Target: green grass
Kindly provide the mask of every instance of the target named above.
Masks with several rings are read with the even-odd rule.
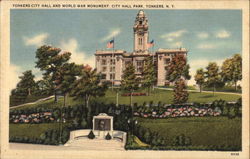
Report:
[[[228,101],[238,101],[236,100],[242,96],[240,95],[235,94],[231,94],[215,93],[213,96],[213,93],[209,93],[203,92],[202,93],[196,92],[189,92],[189,98],[188,102],[196,102],[203,103],[212,102],[216,100],[222,99]],[[160,101],[163,103],[169,104],[173,103],[173,91],[169,90],[166,90],[156,89],[149,95],[151,96],[133,96],[133,103],[137,103],[141,105],[145,102],[150,103],[148,102],[152,101],[156,104]],[[49,100],[30,105],[26,105],[22,107],[16,108],[14,109],[22,109],[38,107],[49,108],[61,107],[63,104],[63,97],[60,97],[58,103],[54,103],[54,99],[49,99]],[[116,93],[115,91],[107,90],[106,95],[102,97],[92,98],[92,100],[95,100],[99,102],[102,102],[106,104],[112,103],[116,103]],[[84,103],[83,99],[81,100],[75,100],[71,97],[67,97],[67,105],[71,105],[72,106],[82,104]],[[130,101],[130,97],[125,97],[120,95],[124,93],[119,93],[119,104],[124,104],[129,105]],[[143,90],[139,92],[145,92],[145,90]]]
[[[212,102],[215,100],[224,99],[222,100],[231,101],[235,101],[242,96],[240,95],[231,94],[215,93],[213,96],[213,93],[209,93],[201,92],[203,93],[195,92],[189,92],[189,98],[188,102],[196,102],[203,103]],[[148,103],[153,100],[156,105],[160,100],[163,103],[168,103],[166,104],[173,103],[173,91],[169,90],[167,90],[155,89],[153,93],[149,96],[134,96],[132,100],[134,104],[135,103],[142,104],[145,102],[149,102]],[[105,103],[116,103],[116,93],[109,90],[104,97],[101,97],[97,98],[97,100]],[[130,97],[125,97],[120,95],[123,93],[120,93],[119,98],[119,104],[129,104],[130,100]]]
[[[39,138],[41,134],[49,130],[54,129],[59,129],[59,124],[57,123],[45,123],[41,124],[10,124],[9,127],[9,134],[10,138],[14,136],[15,137],[22,137],[35,138]],[[66,126],[66,124],[63,125]]]
[[[166,137],[168,143],[171,143],[174,138],[179,135],[183,134],[191,138],[192,146],[219,146],[228,145],[232,146],[241,147],[241,118],[228,119],[227,117],[183,117],[181,118],[157,119],[152,119],[138,118],[138,123],[142,126],[151,130],[151,132],[158,132],[160,136]]]

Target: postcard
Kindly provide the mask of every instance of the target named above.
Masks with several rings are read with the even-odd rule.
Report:
[[[24,158],[162,158],[188,158],[245,159],[249,158],[249,1],[155,1],[151,0],[145,1],[45,1],[41,0],[11,1],[1,1],[1,112],[1,141],[1,159]]]

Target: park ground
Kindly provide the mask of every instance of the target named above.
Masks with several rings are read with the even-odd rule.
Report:
[[[232,119],[222,116],[216,117],[186,117],[162,119],[137,118],[139,125],[145,128],[147,128],[152,132],[157,132],[161,136],[166,138],[167,142],[171,143],[174,137],[177,135],[185,134],[186,136],[190,137],[193,146],[209,148],[214,146],[217,147],[229,146],[239,150],[241,149],[241,117],[237,117]],[[59,129],[59,123],[44,123],[42,124],[10,124],[10,137],[17,136],[22,137],[35,138],[39,138],[41,134],[49,130],[54,129]],[[211,92],[202,92],[202,93],[190,91],[189,94],[189,98],[188,102],[208,103],[217,100],[222,99],[226,101],[237,101],[241,96],[240,94],[220,93],[218,92],[214,94]],[[149,103],[152,101],[156,104],[159,102],[168,104],[173,102],[173,94],[171,90],[159,89],[155,89],[150,96],[137,96],[133,97],[133,103],[137,103],[139,106],[145,103]],[[52,98],[45,101],[36,102],[36,103],[28,105],[24,105],[20,107],[16,108],[13,107],[12,109],[25,109],[39,107],[53,108],[57,107],[61,107],[63,102],[63,98],[59,98],[59,102],[55,104]],[[114,91],[108,90],[105,96],[96,98],[97,102],[102,102],[106,104],[112,103],[116,103],[116,92]],[[69,96],[67,100],[68,105],[74,106],[75,105],[82,104],[84,100],[75,100]],[[119,93],[119,104],[129,105],[129,97],[122,96],[122,93]],[[150,146],[140,141],[140,139],[136,138],[135,145],[141,147],[145,147]],[[65,122],[64,126],[68,125]]]

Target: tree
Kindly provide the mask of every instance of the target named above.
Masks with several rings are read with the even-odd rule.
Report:
[[[56,48],[51,46],[44,45],[37,49],[36,54],[37,61],[36,62],[36,67],[40,69],[42,71],[44,71],[43,75],[47,76],[51,76],[51,82],[53,82],[54,88],[55,98],[55,102],[57,102],[57,98],[56,94],[58,86],[56,82],[55,83],[57,76],[58,72],[62,66],[63,64],[67,63],[70,58],[71,54],[70,52],[62,52],[60,48]]]
[[[53,89],[54,91],[53,86],[53,84],[50,79],[52,78],[49,76],[43,76],[43,79],[41,80],[39,80],[36,82],[37,88],[36,94],[45,95],[52,95],[53,93]]]
[[[66,100],[67,94],[73,89],[73,85],[78,75],[79,77],[82,66],[78,65],[77,65],[74,63],[66,63],[62,65],[56,73],[56,78],[55,82],[57,87],[55,88],[58,90],[60,90],[64,97],[64,106],[66,106]]]
[[[135,73],[135,69],[132,63],[129,63],[126,67],[124,71],[123,72],[123,77],[121,83],[121,89],[124,90],[131,92],[130,93],[130,106],[132,106],[132,98],[133,92],[139,88],[139,82],[138,78],[137,78]]]
[[[170,82],[174,82],[181,78],[183,78],[187,80],[188,80],[192,77],[189,74],[189,70],[190,66],[187,63],[186,57],[182,55],[178,55],[177,53],[177,55],[173,57],[172,61],[170,63],[167,68],[166,77],[166,79],[170,81]]]
[[[157,80],[156,77],[156,72],[152,57],[150,56],[148,56],[145,60],[145,61],[142,73],[142,81],[141,79],[142,85],[143,87],[148,88],[148,95],[150,95],[151,89],[156,81]]]
[[[205,71],[204,73],[203,69],[198,69],[195,76],[194,77],[196,82],[199,86],[200,88],[200,92],[202,92],[202,86],[204,85],[205,81]]]
[[[24,102],[28,96],[34,93],[36,88],[36,86],[34,78],[35,76],[33,75],[31,70],[28,70],[22,73],[24,74],[21,76],[19,76],[20,80],[17,85],[15,89],[13,91],[12,89],[11,95],[14,96],[18,103],[19,102]]]
[[[175,104],[179,104],[187,102],[189,94],[188,93],[186,89],[186,85],[184,80],[182,79],[180,79],[175,82],[174,91],[174,102]]]
[[[205,74],[207,79],[208,80],[206,82],[207,86],[212,86],[213,88],[213,96],[217,85],[220,84],[221,80],[221,78],[219,72],[219,68],[215,62],[210,62],[206,68],[207,70]]]
[[[87,65],[85,66],[83,66],[81,70],[81,74],[77,80],[73,83],[73,89],[71,92],[71,96],[74,96],[76,100],[77,99],[84,99],[85,103],[85,105],[88,109],[88,121],[91,121],[90,117],[91,115],[91,108],[89,105],[90,98],[93,97],[104,96],[106,91],[108,88],[106,84],[100,82],[101,80],[101,74],[97,73],[97,69],[93,69]]]
[[[222,80],[225,82],[233,82],[235,86],[235,90],[237,90],[237,82],[242,79],[242,58],[240,54],[236,54],[231,58],[229,58],[224,61],[222,66],[221,68],[221,72]]]

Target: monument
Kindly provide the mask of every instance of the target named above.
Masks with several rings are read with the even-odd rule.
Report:
[[[109,133],[113,138],[113,118],[112,116],[108,116],[108,115],[104,113],[100,113],[99,115],[93,117],[93,131],[95,135],[96,133],[96,137],[102,138],[106,138],[104,137]]]

